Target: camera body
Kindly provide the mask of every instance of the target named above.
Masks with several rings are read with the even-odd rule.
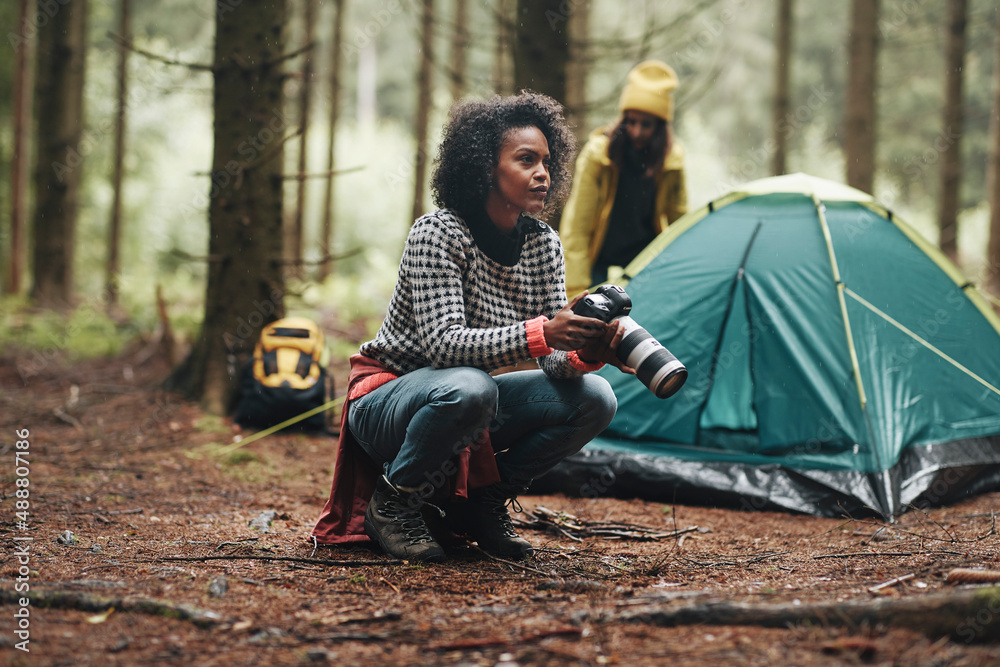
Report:
[[[584,298],[574,307],[574,313],[608,322],[616,318],[629,315],[632,307],[631,299],[623,289],[616,285],[602,285]]]
[[[624,329],[624,334],[616,352],[618,359],[628,366],[635,369],[638,379],[659,398],[666,398],[676,393],[686,381],[688,373],[686,367],[656,339],[630,317],[632,306],[631,300],[622,287],[615,285],[603,285],[579,301],[573,309],[573,313],[610,323],[617,320]]]

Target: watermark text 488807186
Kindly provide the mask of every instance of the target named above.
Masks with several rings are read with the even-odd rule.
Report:
[[[16,592],[21,593],[14,614],[14,633],[20,641],[14,644],[17,649],[29,652],[30,630],[30,600],[27,595],[30,589],[30,544],[33,538],[22,534],[14,535],[15,548],[14,555],[17,560],[17,575],[14,586]],[[15,526],[19,534],[27,531],[30,513],[30,433],[28,429],[19,429],[15,431],[16,438],[14,451],[15,491]]]

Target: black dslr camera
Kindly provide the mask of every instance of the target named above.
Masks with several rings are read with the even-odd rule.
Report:
[[[609,323],[617,319],[624,328],[624,334],[615,355],[626,365],[635,369],[639,380],[659,398],[666,398],[677,392],[686,380],[688,373],[686,367],[668,350],[629,316],[632,306],[631,300],[622,287],[614,285],[603,285],[579,301],[573,309],[574,313]]]

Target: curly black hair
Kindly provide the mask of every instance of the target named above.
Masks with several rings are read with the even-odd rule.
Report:
[[[563,107],[551,97],[528,91],[507,97],[495,96],[487,100],[466,100],[453,105],[444,129],[431,182],[435,203],[439,206],[456,210],[460,215],[468,215],[484,205],[492,184],[492,170],[498,163],[502,144],[512,130],[528,127],[537,127],[547,140],[550,157],[550,185],[543,214],[556,208],[568,192],[571,178],[570,167],[575,149],[575,138],[562,115]]]

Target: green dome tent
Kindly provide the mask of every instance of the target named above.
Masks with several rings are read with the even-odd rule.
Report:
[[[823,516],[874,515],[891,518],[913,505],[936,505],[1000,487],[1000,318],[945,256],[868,195],[847,186],[796,173],[752,182],[673,223],[626,268],[622,283],[633,302],[632,316],[689,368],[687,384],[673,397],[660,401],[635,378],[608,367],[601,371],[619,396],[619,412],[602,436],[536,482],[532,492],[560,491],[583,496],[609,495],[758,509],[783,509]]]

